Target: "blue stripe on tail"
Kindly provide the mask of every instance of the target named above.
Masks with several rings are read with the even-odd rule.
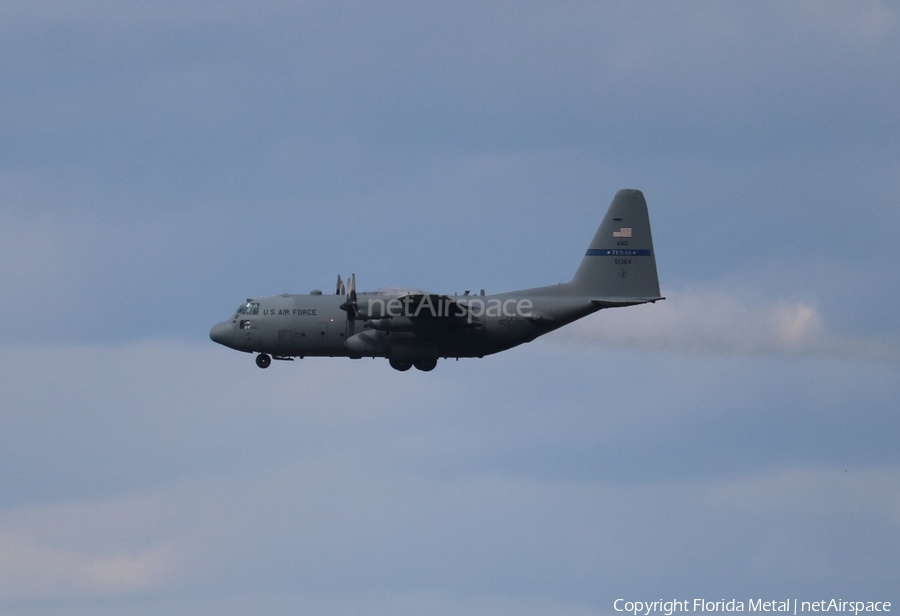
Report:
[[[651,250],[647,249],[588,249],[585,256],[621,256],[625,257],[640,256],[651,256]]]

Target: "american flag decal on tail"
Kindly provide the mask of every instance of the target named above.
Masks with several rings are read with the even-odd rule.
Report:
[[[621,227],[619,231],[614,231],[612,234],[614,238],[632,238],[632,227]]]

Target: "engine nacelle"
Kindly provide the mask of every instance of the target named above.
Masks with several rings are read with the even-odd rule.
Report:
[[[422,323],[416,323],[409,317],[394,317],[390,318],[370,319],[365,321],[364,327],[380,331],[391,332],[411,331],[422,328]]]

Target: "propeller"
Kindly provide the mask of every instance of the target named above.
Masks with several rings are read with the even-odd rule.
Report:
[[[355,273],[352,273],[347,286],[346,301],[340,305],[340,309],[344,310],[347,314],[348,337],[354,333],[355,329],[355,321],[359,313],[357,302],[356,284]],[[338,281],[338,291],[343,292],[343,284],[339,276]]]
[[[336,291],[336,295],[344,295],[346,291],[345,292],[345,287],[340,275],[337,276]]]

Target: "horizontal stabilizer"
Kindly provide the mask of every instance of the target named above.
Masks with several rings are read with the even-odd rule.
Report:
[[[591,303],[595,304],[601,308],[621,307],[648,303],[654,303],[657,301],[665,300],[665,297],[653,297],[649,298],[633,297],[607,297],[605,298],[599,298],[591,299]]]

